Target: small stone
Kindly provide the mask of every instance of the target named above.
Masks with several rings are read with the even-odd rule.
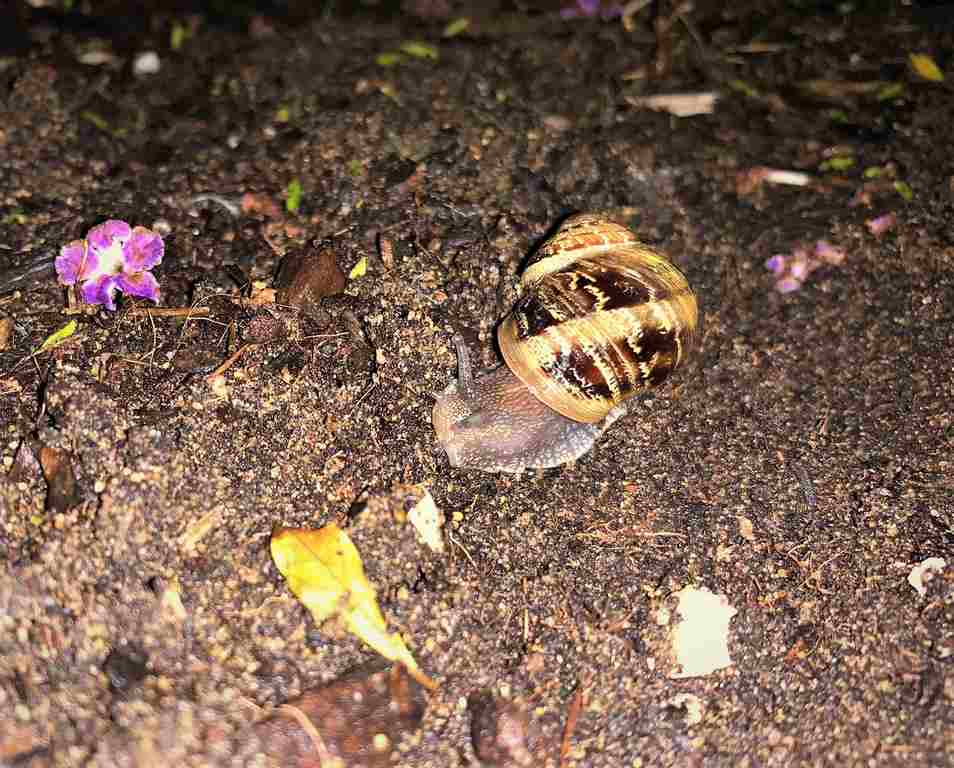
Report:
[[[913,589],[922,597],[926,595],[927,591],[925,584],[929,582],[945,569],[947,563],[945,559],[938,557],[929,557],[914,566],[908,576],[908,582]]]
[[[141,76],[155,74],[159,72],[161,68],[161,61],[157,51],[143,51],[135,56],[133,64],[133,71],[136,76]]]
[[[102,668],[108,678],[110,687],[115,693],[123,695],[127,694],[136,687],[148,676],[147,657],[144,651],[136,645],[128,645],[121,648],[113,648],[104,662]]]

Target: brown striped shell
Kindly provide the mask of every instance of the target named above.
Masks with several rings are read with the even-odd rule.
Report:
[[[569,218],[540,249],[522,275],[523,295],[498,330],[498,341],[507,366],[539,400],[572,421],[598,423],[617,405],[646,388],[660,384],[692,353],[698,342],[698,311],[696,298],[682,272],[650,247],[640,243],[627,228],[598,216],[583,214]]]

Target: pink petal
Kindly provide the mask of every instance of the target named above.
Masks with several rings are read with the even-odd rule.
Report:
[[[96,279],[83,282],[80,292],[81,297],[84,302],[88,304],[101,304],[107,309],[112,310],[116,309],[114,300],[114,296],[117,286],[117,277],[113,275],[103,275]]]
[[[817,257],[830,264],[835,265],[841,264],[845,259],[846,253],[843,249],[839,248],[824,240],[817,241],[814,251]]]
[[[777,291],[784,294],[798,290],[802,286],[802,281],[792,277],[786,277],[777,281],[775,285]]]
[[[144,227],[138,226],[132,230],[130,238],[123,248],[126,272],[139,272],[150,269],[160,263],[164,254],[164,244],[161,236],[157,233]]]
[[[866,221],[865,223],[871,234],[877,237],[883,234],[894,227],[896,220],[896,216],[893,212]]]
[[[82,280],[96,269],[98,262],[97,256],[87,250],[85,240],[75,240],[61,247],[60,255],[55,260],[55,269],[62,285],[72,285],[78,280]]]
[[[117,240],[123,242],[129,238],[132,230],[127,222],[120,220],[109,220],[90,229],[86,237],[91,249],[98,250],[106,250]]]
[[[152,301],[158,304],[159,296],[159,286],[155,277],[149,271],[143,271],[139,272],[126,272],[116,277],[118,288],[128,295],[144,298]]]
[[[813,267],[806,259],[800,259],[791,264],[790,275],[800,282],[804,280],[811,271],[813,271]]]

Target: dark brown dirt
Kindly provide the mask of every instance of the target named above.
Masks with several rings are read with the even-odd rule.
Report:
[[[271,564],[267,541],[274,525],[348,524],[391,625],[401,629],[423,668],[440,682],[420,725],[395,743],[395,765],[473,766],[469,698],[499,695],[527,713],[538,765],[557,766],[569,711],[581,700],[564,766],[954,765],[954,572],[950,564],[921,597],[906,583],[911,566],[932,555],[954,561],[954,293],[952,36],[943,16],[896,4],[741,6],[731,13],[704,2],[670,25],[658,55],[647,9],[627,32],[619,19],[560,19],[556,3],[478,14],[462,36],[441,38],[449,13],[434,1],[391,14],[318,9],[296,16],[224,16],[183,4],[90,14],[17,5],[0,71],[0,271],[49,255],[109,217],[168,231],[159,277],[165,307],[208,306],[206,319],[147,318],[126,300],[116,313],[78,314],[76,335],[50,353],[29,354],[66,321],[64,291],[51,276],[35,277],[0,298],[12,335],[0,355],[0,515],[0,764],[14,766],[257,765],[254,724],[303,691],[337,679],[375,656],[355,638],[320,632]],[[451,334],[459,330],[485,365],[495,361],[491,335],[518,265],[563,214],[597,210],[629,224],[685,270],[705,306],[705,341],[698,364],[640,402],[575,466],[511,477],[450,469],[429,425],[433,398],[455,374]],[[687,583],[722,593],[739,610],[731,625],[732,666],[699,679],[671,680],[659,613]],[[368,270],[309,313],[241,302],[250,279],[268,287],[285,252],[331,247],[345,276],[364,259]],[[400,525],[364,506],[402,483],[424,484],[448,517],[446,553],[428,555]],[[797,292],[778,294],[764,260],[825,238],[846,252],[844,263],[815,270]],[[641,95],[704,90],[722,93],[714,114],[680,118],[633,105]],[[811,187],[746,184],[754,167],[810,172]],[[429,40],[440,54],[384,67],[375,58],[411,39]],[[929,83],[908,65],[910,52],[932,54],[949,80]],[[146,49],[160,53],[158,74],[134,76],[132,59]],[[237,217],[215,202],[191,203],[202,192],[247,202]],[[283,193],[296,178],[304,191],[297,213],[285,212]],[[864,222],[894,212],[892,230],[875,237]],[[701,700],[701,722],[690,722],[678,694]],[[248,342],[254,342],[220,378],[208,375]],[[190,33],[172,50],[173,28]]]

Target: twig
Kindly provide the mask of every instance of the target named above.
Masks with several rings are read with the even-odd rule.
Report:
[[[354,404],[349,412],[348,416],[350,417],[354,412],[360,404],[370,393],[377,385],[377,381],[375,381],[360,395],[358,399]]]
[[[207,193],[195,195],[187,201],[190,206],[196,206],[203,203],[210,202],[215,203],[226,209],[233,218],[238,218],[241,213],[241,205],[240,198],[230,198],[222,195]]]
[[[341,765],[340,761],[334,759],[329,752],[317,728],[308,716],[300,709],[288,704],[283,704],[277,709],[280,713],[285,714],[296,720],[302,729],[310,738],[319,759],[319,765],[331,768],[336,765]]]
[[[559,764],[561,768],[567,765],[568,761],[572,738],[578,719],[585,702],[585,694],[583,685],[580,684],[570,704],[560,749],[560,759]]]
[[[210,382],[225,372],[243,355],[250,349],[258,346],[259,342],[251,342],[240,347],[211,373],[206,376],[206,381]]]
[[[127,313],[132,316],[143,316],[155,318],[168,317],[206,317],[210,316],[211,312],[210,308],[205,306],[198,307],[133,307]]]

